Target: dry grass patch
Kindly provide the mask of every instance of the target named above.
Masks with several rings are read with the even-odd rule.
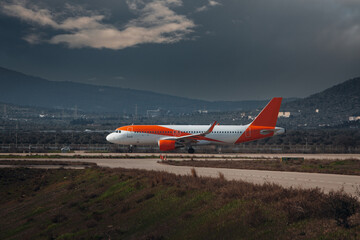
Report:
[[[157,239],[238,239],[240,235],[245,239],[355,239],[360,234],[359,203],[356,198],[342,192],[324,193],[319,189],[284,188],[278,185],[269,183],[260,185],[239,181],[226,181],[219,172],[219,178],[200,177],[196,173],[185,176],[179,176],[163,172],[120,169],[91,168],[84,170],[76,170],[0,169],[0,230],[0,239],[50,239]],[[36,191],[33,186],[40,186]]]
[[[178,161],[170,160],[161,163],[178,166],[205,167],[219,168],[242,169],[259,170],[282,171],[305,172],[316,173],[328,173],[337,174],[356,175],[360,175],[360,160],[355,159],[337,160],[326,160],[306,159],[302,162],[284,163],[278,159],[274,160],[270,159],[268,160],[199,160],[190,160]]]

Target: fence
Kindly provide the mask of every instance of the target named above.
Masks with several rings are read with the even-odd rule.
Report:
[[[199,146],[195,147],[197,153],[360,153],[360,147],[348,147],[328,145],[279,145],[241,144],[239,145],[228,145],[206,146]],[[78,150],[90,152],[128,152],[129,146],[110,144],[72,144],[68,145],[50,144],[0,144],[0,152],[4,153],[19,152],[27,153],[32,152],[60,152],[63,147],[68,146],[72,150]],[[149,152],[160,152],[158,146],[135,146],[134,152],[144,153]],[[182,148],[183,149],[177,149],[173,152],[186,152],[186,149]]]

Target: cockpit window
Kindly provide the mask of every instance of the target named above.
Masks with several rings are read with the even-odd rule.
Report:
[[[115,130],[115,133],[121,133],[121,130]]]

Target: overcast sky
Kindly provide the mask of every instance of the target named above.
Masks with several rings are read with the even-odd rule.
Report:
[[[266,99],[274,96],[293,97],[305,97],[351,78],[360,76],[360,0],[153,0],[51,0],[0,0],[0,66],[52,80],[78,82],[146,90],[180,96],[210,100],[241,100]]]

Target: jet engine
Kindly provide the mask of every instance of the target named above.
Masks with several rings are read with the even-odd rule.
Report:
[[[178,145],[175,140],[159,140],[158,143],[158,145],[161,151],[170,151],[180,147],[184,147],[182,145]]]

